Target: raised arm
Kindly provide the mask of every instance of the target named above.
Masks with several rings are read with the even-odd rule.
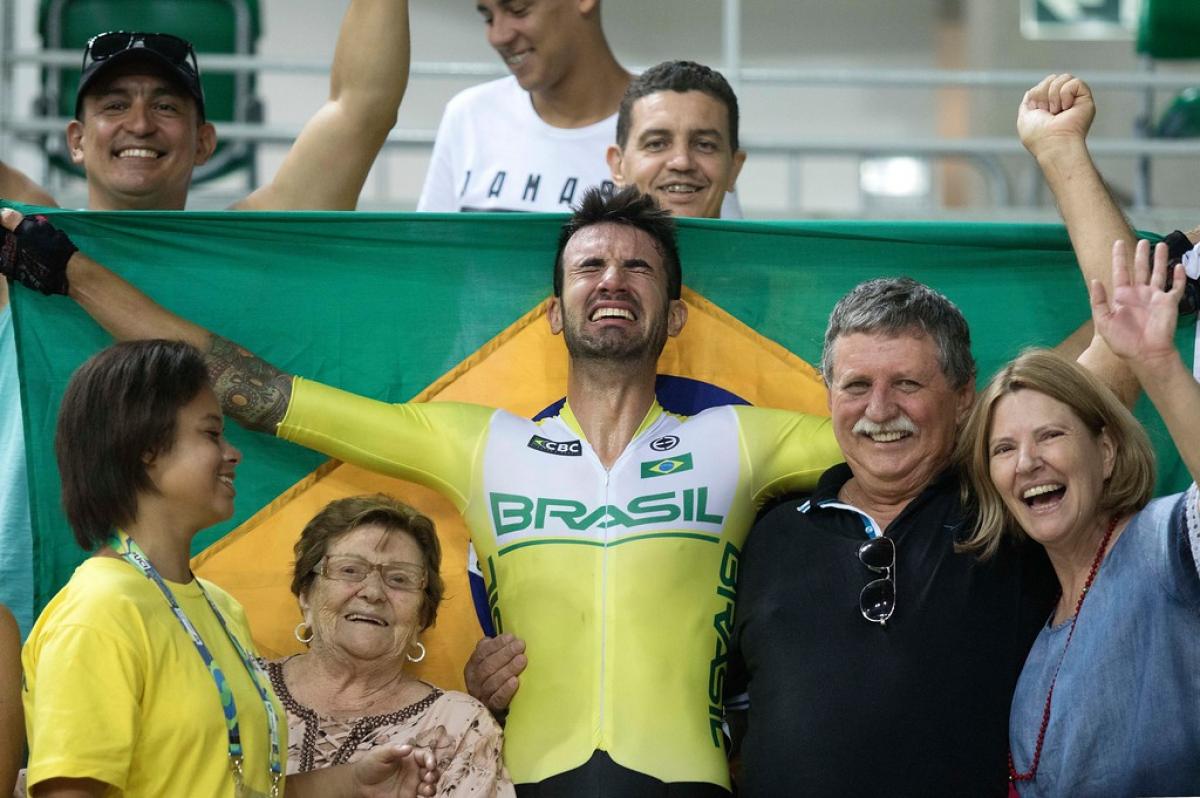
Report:
[[[189,342],[205,355],[213,385],[225,413],[247,428],[274,434],[291,398],[292,378],[241,347],[161,307],[133,285],[76,249],[67,237],[40,216],[24,221],[14,209],[4,209],[0,214],[4,240],[0,255],[0,273],[12,280],[48,294],[66,294],[76,301],[98,324],[117,340],[159,338]]]
[[[353,210],[370,169],[396,119],[398,109],[407,85],[410,54],[408,0],[352,0],[341,27],[332,67],[329,99],[301,131],[272,182],[262,187],[234,207],[252,210]]]
[[[1109,192],[1092,159],[1085,140],[1096,113],[1092,92],[1085,82],[1068,74],[1051,74],[1025,93],[1018,110],[1017,128],[1022,143],[1035,158],[1055,198],[1065,223],[1086,285],[1097,279],[1109,287],[1112,244],[1121,239],[1131,250],[1136,239],[1132,229]],[[1062,354],[1073,357],[1107,383],[1127,405],[1132,405],[1138,394],[1136,379],[1102,343],[1094,338],[1091,324],[1085,324],[1058,347]]]
[[[1200,386],[1183,360],[1174,343],[1179,303],[1185,284],[1183,265],[1175,266],[1171,288],[1165,291],[1167,254],[1165,244],[1156,248],[1151,270],[1149,245],[1139,242],[1131,276],[1123,243],[1117,242],[1112,253],[1112,291],[1096,280],[1091,283],[1090,292],[1093,318],[1097,330],[1113,352],[1128,364],[1163,419],[1170,435],[1193,480],[1200,481],[1200,424],[1196,423],[1200,406]]]
[[[50,207],[56,207],[57,203],[48,193],[23,173],[0,161],[0,199],[29,204]]]

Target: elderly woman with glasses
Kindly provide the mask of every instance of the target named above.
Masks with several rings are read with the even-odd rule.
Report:
[[[963,452],[979,506],[977,531],[972,541],[986,556],[1013,538],[1027,536],[1044,546],[1061,586],[1061,597],[1025,661],[1014,696],[1010,720],[1010,779],[1021,796],[1197,795],[1200,790],[1200,505],[1195,481],[1200,475],[1200,387],[1174,346],[1177,310],[1185,282],[1182,267],[1175,270],[1171,289],[1165,291],[1166,251],[1161,244],[1151,274],[1148,245],[1140,243],[1131,280],[1122,247],[1115,247],[1112,301],[1098,282],[1092,286],[1093,318],[1108,347],[1130,367],[1160,414],[1194,482],[1185,493],[1150,501],[1154,482],[1153,454],[1146,433],[1110,392],[1079,367],[1047,351],[1029,350],[1000,371],[981,395],[963,434]]]
[[[436,794],[462,796],[511,796],[514,789],[501,762],[502,730],[483,705],[464,693],[443,691],[404,672],[406,662],[419,662],[426,654],[418,636],[434,623],[444,587],[439,573],[441,552],[431,519],[385,495],[346,498],[332,502],[306,525],[295,547],[296,563],[291,588],[299,601],[303,619],[294,632],[309,652],[268,663],[270,679],[287,712],[289,731],[288,773],[302,772],[357,760],[375,747],[393,742],[418,744],[433,751],[442,774]]]

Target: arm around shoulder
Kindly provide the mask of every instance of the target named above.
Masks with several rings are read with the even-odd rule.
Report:
[[[761,501],[797,491],[812,491],[820,477],[827,469],[844,461],[844,456],[834,434],[832,422],[828,417],[804,413],[754,407],[736,406],[734,410],[742,427],[746,448],[752,460],[753,475],[752,494]]]

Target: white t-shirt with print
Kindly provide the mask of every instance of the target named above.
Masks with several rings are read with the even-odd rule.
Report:
[[[529,95],[512,76],[467,88],[449,101],[439,126],[431,160],[417,210],[435,212],[488,211],[569,212],[591,186],[613,186],[606,158],[607,149],[615,142],[617,114],[582,128],[558,128],[545,123],[536,112]],[[740,218],[742,214],[735,195],[727,193],[722,210],[723,218]]]

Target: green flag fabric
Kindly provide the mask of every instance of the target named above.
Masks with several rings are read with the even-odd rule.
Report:
[[[421,391],[540,303],[550,291],[554,249],[562,216],[471,214],[85,212],[45,210],[82,250],[122,275],[169,309],[256,352],[282,369],[386,401],[404,401]],[[685,282],[693,291],[808,362],[818,364],[824,327],[834,302],[857,283],[873,277],[907,275],[936,287],[961,307],[970,324],[981,382],[1025,346],[1057,344],[1089,317],[1086,293],[1064,230],[1056,225],[846,222],[772,222],[681,220],[679,235]],[[35,605],[42,608],[82,559],[60,510],[53,441],[56,413],[65,384],[78,364],[111,341],[72,301],[14,288],[13,309],[24,412],[33,528]],[[198,537],[194,550],[201,551],[323,462],[322,455],[231,425],[230,439],[243,451],[236,516]],[[1159,491],[1180,490],[1189,480],[1154,412],[1144,400],[1137,411],[1150,430],[1160,458]],[[1187,362],[1194,363],[1196,329],[1193,318],[1181,324],[1178,340]]]

